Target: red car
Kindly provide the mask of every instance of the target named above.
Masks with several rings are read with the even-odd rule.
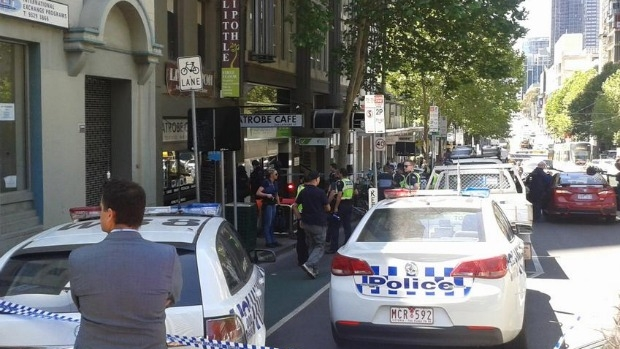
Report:
[[[591,175],[584,172],[558,172],[552,177],[551,186],[550,198],[544,211],[548,218],[551,220],[560,216],[587,215],[594,215],[603,217],[607,222],[614,222],[616,219],[617,208],[616,201],[616,194],[614,188],[610,186],[605,177],[598,173]]]

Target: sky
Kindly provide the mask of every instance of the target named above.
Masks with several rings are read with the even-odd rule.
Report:
[[[525,0],[521,5],[529,12],[527,20],[522,23],[523,26],[529,29],[529,31],[525,37],[550,36],[551,8],[551,0]]]

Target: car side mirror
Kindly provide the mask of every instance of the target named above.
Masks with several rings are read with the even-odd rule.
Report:
[[[251,251],[250,250],[249,254],[251,261],[256,264],[265,263],[272,263],[276,261],[276,255],[274,251],[265,249],[256,249]]]
[[[524,244],[524,250],[523,252],[525,261],[528,261],[532,259],[532,248],[531,235],[533,232],[532,226],[525,224],[521,223],[517,223],[513,225],[513,229],[516,235],[517,235],[523,240]]]

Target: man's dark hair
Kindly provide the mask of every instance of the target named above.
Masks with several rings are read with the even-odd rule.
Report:
[[[338,169],[338,165],[336,163],[332,163],[331,162],[330,167],[334,169]]]
[[[146,197],[144,189],[138,184],[130,181],[115,179],[111,179],[103,185],[101,201],[104,209],[110,208],[116,212],[116,224],[124,224],[128,226],[137,228],[142,224],[146,202]]]

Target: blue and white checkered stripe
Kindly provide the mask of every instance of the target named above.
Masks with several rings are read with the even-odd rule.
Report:
[[[173,335],[167,334],[166,337],[167,341],[193,347],[205,349],[269,349],[271,347],[266,347],[248,344],[211,340],[207,340],[201,337],[194,337]],[[35,308],[30,307],[3,300],[0,300],[0,313],[7,314],[21,315],[29,317],[71,322],[75,323],[79,323],[81,319],[76,319],[69,317]]]
[[[354,276],[354,279],[358,292],[363,295],[399,297],[416,296],[459,297],[463,297],[468,295],[473,284],[473,278],[455,277],[450,277],[453,267],[424,267],[417,276],[407,276],[405,272],[405,265],[401,266],[370,266],[375,275]],[[453,285],[450,290],[443,290],[437,286],[432,289],[426,289],[420,286],[425,284],[437,285],[441,283],[447,283]],[[380,285],[375,277],[378,277],[381,282]]]

